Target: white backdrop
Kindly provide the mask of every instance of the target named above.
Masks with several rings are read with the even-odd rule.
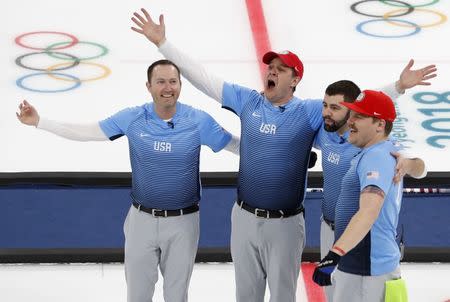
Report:
[[[0,62],[1,92],[0,128],[3,135],[0,162],[0,172],[46,171],[130,171],[126,138],[113,142],[82,143],[69,141],[21,124],[17,121],[14,113],[20,100],[26,99],[38,109],[41,115],[51,119],[78,122],[98,121],[125,107],[139,105],[150,100],[145,86],[147,65],[162,57],[152,44],[130,29],[132,12],[142,7],[147,8],[155,18],[161,13],[165,13],[168,38],[179,47],[199,60],[210,70],[227,80],[261,90],[261,80],[245,1],[233,0],[221,1],[191,0],[119,1],[96,0],[88,2],[15,0],[4,3],[0,18],[1,41],[3,58]],[[351,79],[365,89],[373,89],[395,81],[409,58],[415,58],[417,67],[434,63],[438,65],[438,76],[430,87],[416,87],[399,99],[398,119],[394,131],[403,135],[404,144],[426,159],[430,171],[449,171],[450,121],[450,96],[445,101],[428,104],[419,103],[412,98],[419,92],[437,93],[439,98],[450,90],[450,64],[449,21],[429,28],[423,25],[438,22],[443,15],[449,15],[450,5],[446,0],[417,9],[414,13],[397,18],[422,25],[420,33],[402,38],[376,38],[356,31],[357,24],[373,19],[350,11],[351,1],[318,0],[314,1],[286,0],[267,0],[262,2],[272,48],[276,50],[290,49],[298,53],[305,65],[305,75],[296,92],[299,97],[321,98],[327,85],[336,80]],[[18,56],[36,51],[18,46],[13,40],[21,34],[36,31],[57,31],[73,34],[81,40],[102,44],[109,49],[108,54],[91,61],[106,66],[113,72],[104,79],[83,83],[78,89],[57,93],[41,93],[24,90],[16,85],[17,78],[36,72],[16,66],[15,60]],[[227,130],[239,136],[239,120],[231,113],[220,108],[219,104],[198,92],[184,79],[180,101],[210,112]],[[201,171],[238,171],[238,157],[226,152],[214,153],[204,147],[201,157]],[[381,35],[400,35],[412,32],[414,28],[401,27],[382,22],[365,24],[364,30]],[[72,84],[40,76],[23,80],[28,86],[42,89],[61,89]],[[54,35],[33,35],[24,37],[23,42],[39,47],[46,47],[52,43],[67,41],[65,37]],[[358,5],[359,10],[373,14],[382,14],[399,8],[375,0]],[[25,57],[23,63],[43,68],[65,61],[41,55]],[[65,72],[83,78],[97,76],[101,71],[98,67],[81,64]],[[77,56],[90,56],[99,52],[98,47],[84,44],[61,50]],[[443,136],[439,142],[444,148],[432,147],[426,140],[436,135]],[[433,116],[423,114],[417,109],[434,109]],[[412,5],[428,4],[428,0],[410,1]],[[423,98],[428,101],[433,99],[429,94]]]

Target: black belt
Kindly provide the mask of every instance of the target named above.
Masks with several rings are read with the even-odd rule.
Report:
[[[334,221],[329,220],[324,217],[322,217],[324,222],[334,231],[335,229],[335,225]]]
[[[134,207],[141,211],[148,213],[154,216],[155,217],[168,217],[184,215],[193,213],[199,211],[199,207],[198,204],[193,205],[182,209],[172,210],[163,210],[159,209],[147,208],[143,206],[138,203],[133,201],[132,203]]]
[[[239,200],[236,202],[239,207],[253,214],[258,217],[263,218],[284,218],[296,215],[300,213],[304,213],[304,209],[303,206],[299,208],[295,209],[281,210],[271,210],[265,209],[255,208],[249,205],[243,201]]]

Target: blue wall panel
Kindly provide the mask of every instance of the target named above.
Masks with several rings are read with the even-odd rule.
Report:
[[[129,187],[86,187],[34,185],[0,187],[0,248],[29,248],[33,249],[46,248],[122,248],[124,239],[122,225],[130,204]],[[404,225],[405,245],[411,247],[450,247],[450,226],[448,222],[450,213],[450,194],[404,194],[400,223]],[[201,204],[201,236],[199,246],[203,248],[219,248],[228,247],[231,227],[230,214],[235,196],[235,187],[207,187],[203,189],[203,198]],[[308,193],[305,203],[307,227],[307,247],[319,247],[319,225],[321,192]]]

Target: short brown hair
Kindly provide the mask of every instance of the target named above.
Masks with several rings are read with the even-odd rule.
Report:
[[[149,84],[151,81],[152,74],[155,67],[159,65],[170,65],[176,68],[178,75],[179,81],[180,79],[180,71],[177,65],[171,61],[166,59],[162,59],[164,60],[160,60],[156,61],[149,66],[147,70],[147,76]]]
[[[384,120],[385,122],[385,124],[384,133],[387,138],[391,132],[393,128],[393,122]],[[376,118],[372,117],[373,123],[379,122],[381,119]]]

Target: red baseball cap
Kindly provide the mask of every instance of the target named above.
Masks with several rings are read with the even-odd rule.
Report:
[[[299,77],[302,78],[304,71],[303,63],[301,61],[296,54],[286,50],[279,53],[278,53],[271,51],[268,52],[263,56],[262,61],[266,64],[270,64],[271,61],[275,58],[280,58],[283,63],[289,67],[294,68],[294,69]]]
[[[354,103],[344,102],[339,103],[353,111],[369,116],[381,119],[392,122],[396,119],[396,113],[394,104],[391,98],[382,92],[378,91],[370,90],[363,90],[357,98]]]

